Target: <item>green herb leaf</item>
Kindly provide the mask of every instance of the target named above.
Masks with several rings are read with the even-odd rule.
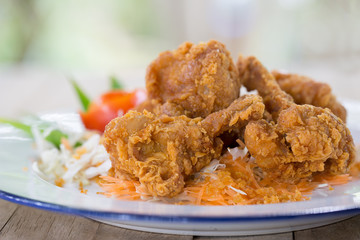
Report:
[[[48,134],[50,135],[47,135],[45,139],[49,142],[53,143],[59,150],[60,146],[62,137],[63,138],[68,138],[68,136],[59,130],[56,129],[52,131]]]
[[[77,148],[83,145],[83,143],[79,141],[77,141],[74,146],[74,148]]]
[[[31,136],[32,136],[32,134],[31,127],[25,124],[18,121],[7,119],[0,118],[0,123],[9,124],[18,129],[22,130]]]
[[[80,101],[82,105],[83,111],[87,112],[88,109],[91,102],[91,101],[87,95],[86,95],[75,81],[76,80],[70,80],[75,90]]]
[[[123,90],[124,88],[124,87],[120,80],[115,77],[116,76],[111,76],[110,79],[111,89],[114,90],[118,90],[116,89]]]
[[[68,138],[68,135],[67,135],[59,130],[58,129],[52,130],[44,139],[51,143],[56,147],[59,149],[60,147],[62,137],[63,138]],[[18,129],[23,131],[33,137],[32,131],[31,130],[31,126],[25,124],[19,121],[12,120],[8,119],[0,118],[0,123],[9,124]],[[44,128],[39,131],[44,132]]]

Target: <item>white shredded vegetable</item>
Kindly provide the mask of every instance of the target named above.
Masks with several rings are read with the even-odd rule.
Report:
[[[67,135],[67,139],[62,139],[67,143],[62,142],[58,148],[46,140],[46,136],[53,130],[59,128],[50,127],[41,131],[35,124],[32,128],[36,146],[36,150],[38,151],[39,159],[33,166],[33,168],[36,172],[40,172],[42,177],[51,182],[55,183],[60,180],[63,186],[70,185],[85,186],[89,184],[91,178],[102,175],[106,175],[111,167],[111,162],[107,153],[103,145],[100,144],[101,136],[95,132],[84,131],[80,134],[79,132],[73,132],[66,128],[66,132],[62,128],[62,132]]]
[[[242,158],[246,155],[248,151],[246,147],[243,149],[241,149],[237,147],[233,148],[229,148],[227,149],[230,154],[232,155],[234,161],[235,160],[239,158],[239,157]]]
[[[243,195],[247,195],[248,194],[243,191],[239,189],[235,188],[231,186],[228,186],[228,187],[238,193]]]
[[[218,162],[220,161],[215,159],[213,160],[208,164],[210,165],[208,165],[201,170],[201,172],[209,173],[213,173],[214,172],[218,169],[225,168],[226,166],[225,164],[221,164]]]
[[[325,184],[320,184],[319,183],[318,188],[321,188],[329,186],[327,183],[323,183]]]

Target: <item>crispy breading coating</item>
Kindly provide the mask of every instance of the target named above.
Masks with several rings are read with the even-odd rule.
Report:
[[[281,111],[291,106],[293,100],[291,96],[290,96],[280,89],[274,78],[260,62],[256,58],[252,56],[245,58],[240,55],[237,62],[237,66],[239,70],[240,77],[242,84],[246,87],[248,91],[257,90],[260,96],[262,96],[267,110],[276,120]]]
[[[326,170],[333,174],[339,174],[346,173],[350,164],[354,159],[355,156],[353,140],[349,131],[343,123],[333,114],[327,109],[315,108],[310,105],[294,105],[280,113],[277,124],[267,122],[264,120],[249,123],[246,128],[245,133],[245,142],[249,151],[255,158],[258,165],[263,168],[277,173],[285,178],[298,178],[310,176],[313,172],[322,172]]]
[[[183,115],[172,117],[165,115],[158,116],[145,110],[144,112],[130,111],[122,117],[114,119],[107,125],[103,142],[112,162],[115,172],[125,173],[139,180],[153,196],[161,196],[172,197],[182,192],[185,178],[209,164],[211,160],[220,156],[223,145],[219,135],[234,128],[243,128],[247,122],[262,118],[265,107],[260,96],[251,95],[241,97],[232,103],[227,109],[211,114],[206,119],[196,118],[192,119]]]
[[[246,146],[251,154],[256,160],[257,164],[268,172],[276,173],[283,178],[299,178],[309,176],[313,173],[318,172],[328,171],[333,174],[341,174],[348,171],[349,166],[355,157],[355,149],[352,137],[344,122],[329,110],[311,105],[298,105],[294,103],[291,97],[281,90],[275,79],[259,61],[254,57],[245,58],[240,57],[238,62],[244,86],[251,90],[256,89],[263,98],[268,111],[273,115],[274,122],[268,122],[264,120],[249,123],[246,128],[244,136]]]
[[[329,85],[325,83],[317,82],[312,79],[308,77],[296,74],[288,74],[282,73],[278,71],[272,71],[272,74],[275,78],[281,89],[293,97],[295,103],[300,104],[310,104],[318,107],[329,108],[331,111],[345,122],[346,122],[346,110],[343,105],[338,102]]]
[[[185,115],[189,117],[205,117],[212,113],[228,107],[233,101],[239,97],[241,84],[239,78],[237,69],[234,64],[230,54],[222,43],[213,40],[206,43],[202,43],[195,45],[189,42],[185,42],[176,50],[162,52],[148,67],[146,75],[146,86],[150,103],[147,103],[137,109],[141,110],[146,105],[145,109],[156,112],[157,114],[164,113],[172,116]],[[150,106],[155,104],[156,106]]]

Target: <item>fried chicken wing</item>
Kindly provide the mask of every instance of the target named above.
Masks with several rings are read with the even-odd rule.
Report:
[[[213,40],[206,43],[201,43],[197,45],[187,42],[183,44],[177,49],[173,51],[166,51],[160,54],[148,67],[146,77],[146,85],[149,101],[155,100],[158,102],[147,103],[146,109],[158,113],[164,113],[172,116],[185,115],[189,117],[205,117],[212,113],[228,107],[233,101],[239,97],[241,84],[238,76],[238,72],[229,53],[222,43]],[[165,106],[158,106],[163,104]]]
[[[298,178],[310,176],[312,173],[319,172],[328,171],[333,174],[339,174],[347,172],[350,163],[354,160],[355,154],[355,150],[353,140],[350,132],[341,119],[334,115],[330,110],[306,104],[304,105],[298,105],[294,103],[291,97],[281,90],[275,79],[259,61],[253,57],[246,58],[240,57],[238,64],[244,86],[251,90],[256,89],[263,98],[268,111],[272,114],[275,121],[269,122],[262,120],[252,122],[247,125],[244,136],[246,146],[251,154],[256,160],[257,164],[268,172],[275,172],[280,176],[286,178]]]
[[[165,115],[158,116],[145,110],[144,112],[130,111],[122,117],[116,118],[109,123],[104,134],[104,145],[110,156],[115,172],[125,173],[139,180],[153,196],[163,196],[172,197],[178,194],[183,190],[185,178],[209,164],[211,160],[220,156],[222,149],[223,143],[218,136],[225,131],[229,131],[232,128],[243,128],[247,122],[262,118],[265,107],[260,96],[250,95],[241,97],[232,103],[227,109],[211,114],[206,119],[196,118],[189,118],[184,115],[172,117]]]
[[[255,57],[251,57],[245,58],[240,55],[237,62],[237,65],[242,83],[246,87],[248,91],[257,90],[260,96],[262,96],[267,110],[276,120],[281,111],[289,107],[293,104],[293,100],[291,96],[282,91],[272,75],[267,70]]]
[[[331,111],[345,122],[346,122],[346,109],[337,101],[336,97],[332,94],[331,87],[325,83],[317,82],[310,78],[305,76],[294,74],[287,74],[276,71],[272,71],[272,74],[275,78],[281,89],[293,97],[294,101],[298,104],[310,104],[319,107],[325,108],[329,108]]]

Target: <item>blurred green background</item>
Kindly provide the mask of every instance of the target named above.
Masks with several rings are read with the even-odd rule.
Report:
[[[225,43],[235,57],[241,52],[245,54],[254,54],[264,61],[276,67],[287,66],[292,63],[302,63],[308,60],[329,60],[358,59],[360,54],[360,2],[356,0],[271,0],[267,1],[235,0],[190,0],[178,1],[156,0],[111,0],[97,1],[93,0],[61,1],[37,0],[0,0],[0,65],[29,64],[65,70],[84,69],[113,71],[119,68],[145,67],[160,51],[176,48],[183,40],[196,42],[217,39]]]
[[[162,51],[176,48],[184,41],[198,42],[215,39],[225,43],[235,59],[241,53],[245,55],[256,55],[268,68],[278,68],[308,75],[320,81],[329,82],[337,95],[341,98],[351,98],[360,100],[358,92],[360,73],[360,1],[356,0],[186,0],[179,1],[159,0],[79,0],[75,1],[67,0],[58,1],[44,0],[0,0],[0,102],[26,102],[32,112],[41,110],[74,106],[77,102],[67,81],[69,77],[75,77],[93,97],[106,89],[107,76],[114,74],[121,78],[128,88],[143,86],[146,66]],[[14,93],[18,88],[39,89],[53,98],[46,101],[35,98],[29,93],[22,93],[20,99],[15,99]],[[5,106],[2,111],[6,115],[17,115],[16,106]]]

